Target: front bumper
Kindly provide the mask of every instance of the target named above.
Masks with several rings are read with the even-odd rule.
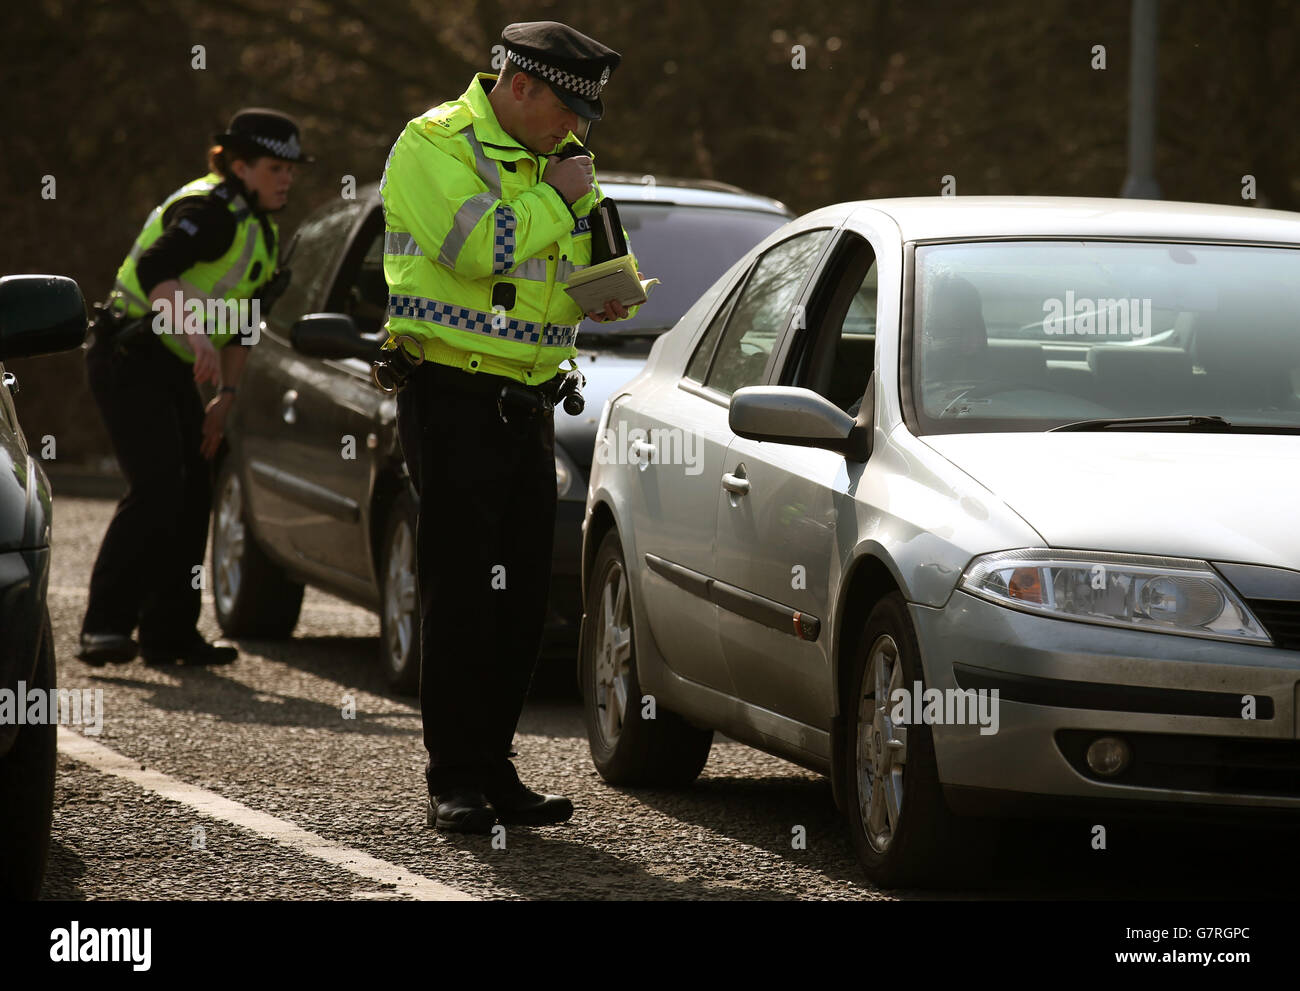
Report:
[[[1129,807],[1156,806],[1300,810],[1300,708],[1300,651],[1119,629],[1026,614],[956,590],[944,608],[910,606],[922,654],[927,688],[998,690],[996,732],[982,732],[974,719],[960,725],[936,721],[932,726],[939,777],[955,809],[979,798],[980,811],[999,811],[998,806],[1040,807],[1042,802],[1019,799],[1058,799],[1068,806],[1100,802]],[[1134,759],[1120,775],[1106,779],[1089,770],[1083,755],[1090,741],[1101,735],[1119,736],[1129,743]],[[1253,718],[1243,718],[1248,696],[1253,700]]]

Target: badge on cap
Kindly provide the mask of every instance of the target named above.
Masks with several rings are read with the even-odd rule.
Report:
[[[606,66],[603,70],[600,79],[600,85],[603,87],[609,80],[611,73],[610,67]]]

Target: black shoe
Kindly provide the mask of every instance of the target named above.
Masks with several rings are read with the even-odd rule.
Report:
[[[177,648],[153,647],[141,648],[141,655],[146,663],[152,665],[173,665],[179,663],[189,666],[208,665],[219,665],[231,663],[238,657],[238,651],[235,646],[224,641],[208,643],[200,639],[187,646]]]
[[[427,824],[442,831],[468,833],[490,833],[497,820],[497,812],[479,789],[463,788],[430,797],[427,812]]]
[[[101,667],[108,663],[128,663],[137,656],[137,644],[128,636],[110,633],[103,634],[83,633],[80,636],[80,650],[76,656],[90,666]]]
[[[507,763],[509,772],[503,772],[502,779],[485,788],[485,793],[497,811],[498,821],[504,824],[527,825],[551,825],[565,822],[572,816],[574,809],[572,802],[566,797],[557,795],[544,795],[532,791],[522,784],[512,764]]]

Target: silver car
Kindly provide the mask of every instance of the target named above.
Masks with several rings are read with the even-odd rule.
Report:
[[[701,772],[715,731],[829,776],[868,877],[888,886],[942,879],[977,817],[1080,810],[1232,814],[1300,810],[1300,297],[1300,215],[1255,209],[1123,200],[945,197],[844,203],[807,214],[771,235],[729,270],[654,347],[646,368],[604,405],[584,519],[581,679],[593,762],[609,783],[687,783]]]

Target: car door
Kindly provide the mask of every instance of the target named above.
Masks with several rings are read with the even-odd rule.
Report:
[[[370,502],[378,463],[389,447],[380,437],[388,438],[395,418],[395,402],[371,383],[369,364],[357,359],[325,360],[299,354],[288,367],[292,397],[283,399],[282,407],[295,460],[285,468],[292,471],[298,483],[299,500],[306,510],[291,535],[296,552],[311,560],[335,582],[363,598],[371,598],[374,584],[370,559]],[[384,224],[381,206],[376,202],[365,207],[322,307],[323,312],[343,312],[353,317],[359,332],[377,337],[385,323],[388,293],[383,271]]]
[[[717,630],[730,673],[740,699],[812,727],[826,731],[834,708],[829,605],[843,555],[835,531],[841,512],[853,519],[853,490],[865,467],[834,451],[733,437],[724,459],[725,476],[717,494],[715,574],[720,605]],[[769,378],[773,383],[809,388],[856,416],[873,369],[877,271],[875,250],[865,238],[848,231],[839,233],[814,283],[802,300],[806,326],[794,329]]]
[[[253,347],[242,377],[237,412],[237,443],[247,501],[257,535],[274,554],[303,573],[315,576],[319,570],[312,550],[301,538],[300,530],[316,525],[316,519],[324,511],[307,479],[317,452],[299,427],[297,406],[301,382],[308,360],[291,349],[289,340],[291,325],[304,314],[322,310],[350,235],[363,208],[359,201],[343,200],[310,217],[300,228],[283,262],[292,272],[290,284],[266,320],[261,340]]]
[[[621,421],[642,431],[627,444],[643,460],[633,471],[634,522],[644,573],[642,592],[653,636],[669,665],[682,676],[733,695],[734,689],[717,634],[718,610],[711,596],[717,488],[727,447],[733,436],[727,424],[729,396],[734,389],[763,382],[774,351],[794,313],[794,304],[821,251],[828,231],[822,229],[801,232],[771,247],[758,258],[715,311],[680,380],[648,396],[642,406],[613,406],[607,431],[619,431]]]

